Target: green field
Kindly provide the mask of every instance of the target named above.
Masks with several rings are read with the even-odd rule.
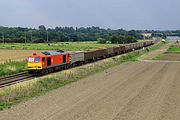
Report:
[[[169,52],[180,52],[180,48],[170,48],[166,51]]]
[[[95,42],[74,42],[76,43],[68,42],[64,43],[64,42],[62,43],[50,43],[50,45],[49,47],[47,43],[36,43],[38,44],[32,43],[26,43],[28,44],[22,43],[16,43],[12,44],[14,43],[6,44],[0,44],[0,49],[12,49],[19,50],[17,49],[24,50],[65,50],[70,51],[74,50],[78,51],[85,50],[95,49],[103,47],[108,47],[117,46],[117,44],[99,44]]]

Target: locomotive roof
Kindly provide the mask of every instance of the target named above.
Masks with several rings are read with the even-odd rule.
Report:
[[[48,56],[53,55],[66,54],[66,52],[61,50],[57,50],[59,51],[54,51],[42,52],[44,55]]]

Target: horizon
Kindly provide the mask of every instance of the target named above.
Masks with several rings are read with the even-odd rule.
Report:
[[[101,29],[105,29],[105,30],[109,29],[114,30],[120,30],[121,29],[127,31],[135,30],[136,31],[162,31],[160,32],[167,31],[179,31],[180,29],[176,29],[172,30],[168,29],[170,30],[160,30],[156,29],[158,30],[152,29],[131,29],[127,30],[129,29],[119,28],[115,29],[109,28],[104,28],[97,26],[90,26],[84,27],[84,25],[83,28],[96,27],[99,27]],[[0,27],[4,27],[7,28],[5,27],[10,28],[16,28],[20,27],[21,28],[34,29],[38,30],[38,28],[40,25],[36,27],[29,27],[15,26],[4,26],[0,25]],[[48,27],[44,25],[46,28],[47,29],[55,29],[57,27],[63,27],[61,28],[68,27],[73,27],[74,30],[76,27],[76,26],[62,26]],[[78,29],[81,28],[82,28],[82,27],[77,27]]]

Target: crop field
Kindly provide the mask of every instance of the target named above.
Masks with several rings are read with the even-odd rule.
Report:
[[[168,48],[166,52],[163,52],[163,53],[159,55],[152,59],[157,60],[165,60],[176,61],[180,61],[180,44],[174,44],[172,45]]]
[[[168,52],[180,52],[180,48],[170,48],[169,47]]]
[[[173,45],[166,51],[169,52],[180,52],[180,44],[177,44],[177,43]]]
[[[0,63],[10,62],[13,61],[22,61],[26,59],[29,55],[35,52],[39,52],[42,50],[12,50],[0,49],[0,56],[1,54],[0,59]]]
[[[50,45],[43,43],[36,43],[38,44],[33,43],[29,43],[25,44],[26,43],[16,43],[12,44],[14,43],[8,44],[0,44],[0,49],[22,50],[62,50],[73,51],[86,50],[95,49],[103,47],[108,47],[117,46],[117,44],[99,44],[95,42],[73,42],[75,43],[69,42],[64,42],[60,43],[50,43]]]

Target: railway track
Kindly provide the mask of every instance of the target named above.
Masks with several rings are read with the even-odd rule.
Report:
[[[31,80],[29,79],[35,78],[35,77],[27,72],[22,72],[17,74],[11,75],[0,77],[0,88],[1,88],[15,84],[26,80]]]

